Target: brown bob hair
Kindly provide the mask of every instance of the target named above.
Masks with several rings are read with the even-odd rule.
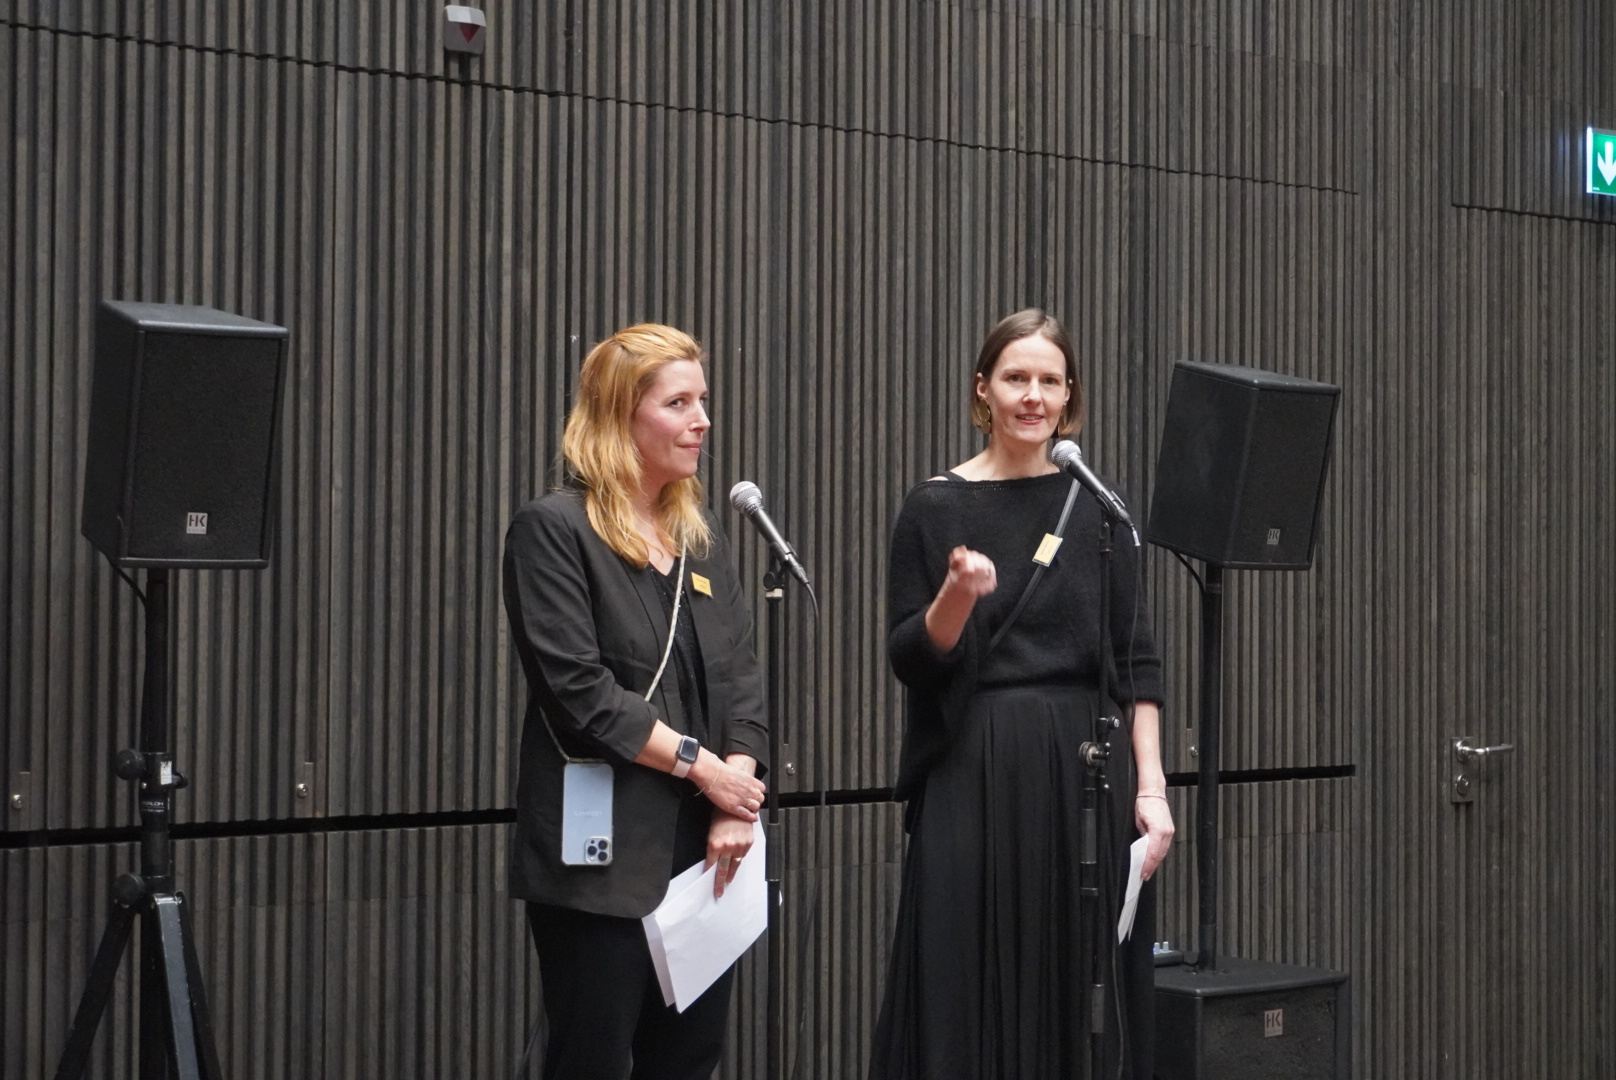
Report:
[[[973,425],[984,434],[992,433],[992,418],[986,402],[977,395],[977,383],[989,380],[1004,349],[1014,341],[1038,335],[1053,343],[1063,355],[1069,396],[1056,429],[1056,437],[1068,437],[1080,430],[1083,422],[1085,398],[1069,334],[1061,323],[1042,309],[1028,308],[1006,317],[992,328],[982,344],[969,389],[970,399],[969,415]]]

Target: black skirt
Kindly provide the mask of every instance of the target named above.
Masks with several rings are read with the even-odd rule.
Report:
[[[949,755],[930,772],[913,813],[886,991],[873,1045],[870,1080],[1063,1080],[1080,1074],[1089,1048],[1090,945],[1080,896],[1085,776],[1080,746],[1092,738],[1099,694],[1078,687],[1036,687],[985,691],[973,698]],[[1143,895],[1132,936],[1119,952],[1105,956],[1105,984],[1122,988],[1106,1005],[1103,1076],[1116,1076],[1116,1056],[1127,1046],[1125,1076],[1151,1076],[1153,903]],[[1132,812],[1134,781],[1130,740],[1125,728],[1110,735],[1106,792],[1113,856],[1100,875],[1102,904],[1090,908],[1108,927],[1114,943],[1130,843],[1137,835]],[[1123,715],[1107,704],[1106,715]]]

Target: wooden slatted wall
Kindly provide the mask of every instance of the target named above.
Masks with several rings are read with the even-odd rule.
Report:
[[[709,345],[716,415],[707,479],[716,505],[735,479],[754,479],[805,556],[824,606],[817,632],[799,606],[786,629],[795,791],[849,800],[790,812],[789,1039],[799,1076],[856,1077],[875,1015],[902,845],[897,809],[878,795],[895,774],[899,696],[882,659],[885,533],[908,485],[972,453],[963,384],[982,332],[1027,303],[1050,306],[1075,329],[1092,402],[1084,450],[1144,507],[1174,360],[1231,361],[1338,383],[1344,390],[1316,567],[1304,574],[1231,574],[1223,761],[1255,778],[1225,789],[1223,943],[1234,954],[1349,969],[1356,985],[1355,1076],[1607,1075],[1616,1069],[1610,909],[1616,818],[1596,763],[1612,759],[1613,634],[1616,213],[1579,192],[1582,127],[1616,125],[1616,10],[1601,0],[1525,3],[928,0],[487,2],[488,54],[472,60],[443,53],[439,4],[245,4],[0,0],[0,775],[0,1072],[39,1077],[53,1067],[116,873],[131,866],[132,802],[107,761],[133,738],[140,655],[139,605],[76,532],[95,303],[104,297],[206,304],[288,326],[292,336],[280,530],[271,570],[178,574],[177,760],[196,782],[178,798],[181,876],[192,892],[230,1076],[500,1075],[515,1068],[537,1008],[537,974],[502,880],[521,690],[499,609],[498,542],[511,509],[546,487],[578,361],[591,343],[631,319],[673,321]],[[1197,606],[1189,574],[1156,550],[1147,579],[1169,673],[1168,768],[1193,773]],[[1470,807],[1447,802],[1448,737],[1517,743]],[[1194,925],[1188,789],[1174,793],[1182,841],[1164,873],[1163,935],[1183,941]],[[744,966],[726,1078],[759,1076],[761,965]],[[134,1004],[126,975],[97,1052],[104,1072],[132,1059]],[[743,580],[759,578],[758,544],[739,534]]]

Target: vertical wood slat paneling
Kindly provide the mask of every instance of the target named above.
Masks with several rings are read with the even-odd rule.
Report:
[[[412,805],[420,805],[416,798],[425,800],[425,804],[431,804],[430,796],[422,790],[427,782],[420,772],[423,758],[433,757],[433,753],[455,748],[441,745],[422,745],[412,753],[395,750],[381,750],[380,757],[390,764],[386,774],[393,789],[389,795],[379,791],[374,794],[358,795],[351,791],[357,778],[346,776],[331,778],[331,784],[317,784],[317,808],[323,807],[328,812],[353,812],[359,808],[408,808]],[[321,677],[317,670],[309,675],[313,685],[326,687],[325,698],[312,711],[317,729],[323,729],[331,716],[335,716],[336,724],[330,729],[334,752],[331,756],[343,760],[352,760],[352,756],[342,751],[347,748],[344,733],[356,720],[350,711],[344,709],[341,681],[342,672],[331,668],[329,676]],[[369,702],[385,702],[390,710],[397,709],[414,716],[412,708],[420,702],[434,716],[457,706],[459,702],[444,705],[435,701],[435,682],[431,676],[430,663],[423,667],[422,682],[406,682],[403,687],[396,682],[388,682],[385,694],[359,694]],[[990,287],[986,295],[992,298],[980,308],[984,313],[963,321],[950,351],[968,355],[970,342],[987,322],[991,322],[993,312],[1025,302],[1027,290],[1019,287],[1009,288],[1003,284]],[[984,35],[973,48],[978,53],[1005,52],[1004,63],[1014,63],[1020,53],[1016,52],[1018,39],[1011,32],[988,21],[977,20],[976,31]],[[1061,304],[1059,288],[1045,289],[1037,288],[1036,281],[1041,275],[1042,260],[1037,258],[1031,251],[1016,251],[1012,249],[1009,262],[998,263],[1009,272],[1012,267],[1021,267],[1014,273],[1031,273],[1034,277],[1033,293],[1043,293],[1051,298],[1044,301],[1051,306],[1071,310],[1071,303]],[[980,261],[993,266],[995,261],[986,256],[997,249],[997,240],[992,232],[979,237],[969,232],[964,234],[968,244],[959,256],[960,264],[968,265]],[[645,289],[636,287],[649,285],[644,280],[635,283],[611,276],[603,291],[619,298],[616,302],[620,309],[627,307],[643,307],[642,302],[633,302],[632,297],[643,296]],[[406,332],[412,341],[423,341],[427,347],[437,343],[431,330],[431,299],[423,297],[409,307],[427,321],[427,328],[423,329],[419,323]],[[1004,184],[994,180],[993,188],[1016,192],[1029,182],[1024,179],[1037,174],[1035,170],[1022,163],[1011,168],[1004,177]],[[400,567],[405,567],[416,574],[425,574],[428,586],[432,583],[430,566],[420,566],[420,561],[427,557],[420,551],[415,551],[414,555],[408,555],[401,561],[394,561],[394,574],[398,574]],[[347,559],[340,555],[322,561],[334,574],[341,574],[344,566],[353,566],[368,557],[361,549],[347,553]],[[981,123],[998,124],[990,117],[1005,110],[991,86],[984,84],[981,98],[987,111]],[[834,786],[871,786],[871,779],[860,776],[850,776],[846,779],[839,779],[831,778],[804,778],[809,783],[825,783]],[[624,221],[624,247],[633,247],[633,242],[643,230],[644,221],[632,215]],[[401,654],[398,643],[394,642],[385,652],[387,667],[394,670],[409,667],[409,658]],[[271,790],[273,794],[273,807],[281,807],[286,799],[286,770],[282,769]],[[916,479],[939,466],[931,461],[923,461],[908,469],[893,469],[900,474]],[[344,352],[340,341],[327,335],[324,327],[310,327],[319,337],[323,344],[330,340],[330,351],[333,359]],[[869,763],[873,777],[890,776],[890,758],[877,758]],[[1112,406],[1121,406],[1117,398],[1108,399],[1103,393],[1096,397],[1096,416],[1112,411]],[[376,288],[370,283],[360,283],[359,288],[352,289],[352,293],[340,288],[332,294],[333,302],[338,302],[339,297],[345,301],[350,296],[358,296],[368,288]],[[330,426],[342,422],[335,414],[317,414],[318,427],[329,431],[336,429]],[[1159,139],[1152,139],[1146,146],[1146,157],[1170,157],[1165,150],[1156,148],[1161,146]],[[321,448],[316,451],[318,461],[328,458],[333,451],[333,445],[312,436],[312,440]],[[356,475],[347,486],[347,491],[363,491],[371,477]],[[861,665],[868,669],[874,662],[874,673],[879,683],[879,661],[871,661],[871,652],[865,650],[861,655]],[[1010,215],[1025,215],[1029,208],[1014,202],[1006,202],[1004,212]],[[340,620],[346,618],[346,605],[337,604],[330,607],[331,618]],[[317,155],[325,149],[326,138],[322,138],[304,148]],[[410,619],[393,619],[383,616],[391,627],[410,627]],[[600,229],[609,232],[616,231],[617,220],[600,220]],[[320,192],[314,191],[307,205],[307,209],[317,210],[320,203]],[[877,522],[890,518],[890,508],[874,508]],[[1109,341],[1100,341],[1100,347],[1096,352],[1098,357],[1114,351]],[[314,751],[314,759],[318,770],[325,770],[326,755]],[[428,653],[435,653],[436,649],[430,646],[432,634],[439,627],[428,627],[426,648]],[[395,453],[392,459],[395,475],[406,458]],[[415,192],[415,197],[434,197],[436,192],[427,187]],[[457,755],[450,753],[438,753],[437,761],[457,761]],[[583,306],[589,307],[596,303],[586,290],[583,296]],[[867,180],[866,176],[852,176],[846,183],[863,184]],[[298,216],[301,221],[319,220],[316,214],[313,219],[306,213]],[[946,423],[953,430],[957,430],[957,422],[950,416]],[[1104,267],[1091,267],[1088,273],[1104,273]],[[1087,322],[1080,308],[1075,322]],[[411,407],[414,400],[406,395],[403,407]],[[433,235],[429,229],[424,235],[433,247]],[[435,430],[439,420],[428,419],[431,430]],[[615,37],[607,26],[602,37]],[[413,221],[402,221],[402,226],[408,230]],[[878,323],[882,317],[878,309],[873,314]],[[849,356],[856,356],[861,349],[850,349]],[[366,691],[375,689],[360,682],[359,686]],[[587,191],[588,185],[579,183],[579,191]],[[469,592],[485,593],[486,589],[470,589]],[[400,794],[399,786],[409,790],[409,794]],[[355,548],[362,546],[362,540],[356,537]],[[800,425],[790,424],[791,430],[800,430]],[[262,816],[262,812],[250,812],[248,816]],[[168,76],[171,86],[176,86],[173,76]],[[431,487],[427,491],[428,503],[431,503]],[[394,589],[388,591],[395,596],[399,588],[394,585]],[[431,293],[431,282],[427,281],[428,297]],[[402,487],[393,487],[393,493],[401,492]],[[800,490],[811,490],[811,485],[804,485]],[[316,744],[323,741],[315,736],[312,740]],[[1148,113],[1138,113],[1142,121]],[[1062,183],[1062,188],[1070,191],[1070,186]],[[806,455],[799,461],[812,461]],[[315,652],[314,656],[324,656],[324,652]],[[808,302],[817,302],[813,297],[808,297]],[[871,214],[866,220],[873,217],[875,209],[871,209]],[[431,453],[430,444],[424,453]],[[1003,142],[1005,137],[993,136]],[[1006,131],[995,126],[994,131]],[[967,448],[963,448],[957,453],[965,453]],[[384,602],[380,610],[387,611]],[[330,407],[330,404],[322,403],[322,407]],[[327,666],[324,662],[313,666]],[[589,119],[579,123],[592,123]],[[335,255],[342,255],[342,251],[336,251]],[[876,529],[878,535],[885,530]],[[332,468],[340,470],[341,466],[337,465]],[[976,97],[971,97],[971,102],[976,102]],[[1250,160],[1260,160],[1261,155]],[[422,339],[422,332],[429,336]],[[474,584],[486,585],[485,581]],[[612,115],[609,106],[607,115]],[[309,485],[316,490],[318,485]],[[317,378],[319,372],[312,372]],[[339,206],[344,200],[338,199]],[[801,699],[793,695],[793,700]],[[397,395],[402,391],[394,390]],[[411,593],[415,590],[403,590]],[[629,297],[626,302],[622,297]]]
[[[1221,941],[1232,944],[1229,954],[1279,962],[1350,970],[1353,884],[1348,856],[1353,846],[1352,779],[1232,784],[1219,789],[1221,885],[1217,908]],[[1171,855],[1158,876],[1158,938],[1194,948],[1193,932],[1199,921],[1196,876],[1196,801],[1193,789],[1174,789],[1170,800],[1178,832]]]
[[[510,1075],[519,1061],[538,1010],[538,985],[522,907],[487,883],[504,879],[508,826],[470,827],[279,835],[178,842],[176,868],[192,905],[193,926],[224,1074],[245,1079],[297,1076]],[[0,1032],[4,1037],[6,1076],[47,1075],[59,1059],[94,949],[106,924],[111,880],[138,861],[134,844],[0,850],[0,937],[7,961],[0,987]],[[132,944],[119,968],[115,992],[97,1034],[89,1075],[123,1075],[138,1055],[138,945]]]
[[[225,1073],[246,1078],[288,1076],[508,1075],[520,1059],[538,1016],[538,987],[521,906],[487,884],[504,879],[507,830],[504,826],[305,834],[180,842],[177,870],[193,902],[194,931]],[[796,810],[785,815],[786,915],[781,936],[789,985],[785,1047],[797,1076],[845,1076],[861,1072],[879,982],[884,981],[902,845],[897,807],[877,805]],[[57,1059],[104,920],[109,882],[136,860],[134,845],[0,851],[0,881],[6,889],[0,929],[6,957],[27,957],[26,964],[8,964],[0,992],[9,1075],[27,1061],[30,1075],[43,1074]],[[737,1007],[721,1078],[758,1076],[763,1057],[764,952],[755,949],[743,962],[736,986]],[[111,1073],[133,1057],[138,1039],[137,949],[120,965],[118,987],[98,1037],[92,1072]],[[54,971],[41,996],[37,972]]]
[[[891,780],[898,700],[880,657],[883,533],[908,483],[971,451],[956,391],[981,331],[1002,311],[1037,298],[1076,324],[1094,363],[1089,455],[1143,505],[1171,360],[1229,358],[1341,382],[1345,389],[1319,562],[1309,574],[1234,576],[1226,763],[1244,767],[1356,764],[1352,855],[1326,881],[1361,898],[1347,959],[1360,987],[1362,1074],[1521,1075],[1610,1071],[1609,964],[1594,963],[1609,864],[1587,846],[1613,825],[1594,765],[1613,749],[1593,717],[1610,694],[1610,414],[1608,228],[1448,208],[1450,203],[1605,221],[1572,189],[1577,151],[1562,136],[1613,105],[1609,10],[1583,3],[1531,18],[1499,0],[1462,10],[1362,2],[1318,6],[1100,2],[1067,14],[1029,3],[756,6],[734,1],[677,23],[647,4],[597,5],[571,24],[562,5],[491,6],[490,57],[457,67],[436,48],[435,9],[16,3],[0,14],[6,216],[2,223],[7,465],[4,775],[32,768],[35,809],[6,816],[6,830],[128,823],[127,799],[104,765],[132,728],[139,609],[74,537],[92,301],[134,287],[289,321],[296,345],[287,504],[274,571],[182,577],[182,760],[199,782],[179,798],[182,816],[208,820],[495,806],[507,797],[509,722],[519,704],[492,585],[501,518],[542,485],[577,361],[590,341],[630,318],[660,317],[695,327],[712,347],[719,408],[710,487],[758,478],[827,593],[820,670],[811,669],[807,613],[792,609],[791,709],[812,731],[797,786],[872,787]],[[1182,570],[1157,551],[1150,580],[1180,721],[1193,692],[1195,607]],[[1306,798],[1237,792],[1276,831],[1243,881],[1295,882],[1315,862]],[[1444,803],[1441,739],[1462,730],[1522,745],[1473,813]],[[1298,935],[1291,894],[1228,914],[1234,946],[1326,962],[1326,936]],[[1563,985],[1589,988],[1559,1025],[1585,1037],[1552,1047],[1526,1033],[1554,1027],[1537,1008]],[[827,1006],[833,1027],[873,1009],[874,987]],[[758,544],[726,510],[748,583],[757,581]],[[1532,902],[1566,915],[1537,943],[1520,918]],[[1551,478],[1517,507],[1496,494],[1524,474]],[[1535,988],[1520,1028],[1493,1022],[1523,986]],[[313,799],[290,794],[301,762],[316,764]],[[1180,728],[1171,767],[1190,770],[1193,732]],[[1431,157],[1457,131],[1458,176]],[[1484,880],[1493,865],[1526,867],[1509,888]],[[1065,247],[1029,229],[1043,207]],[[1026,100],[1057,77],[1078,89]],[[1465,941],[1505,942],[1484,962]],[[1548,548],[1529,522],[1561,523]],[[1558,830],[1568,806],[1587,829]]]
[[[217,8],[116,2],[67,5],[22,0],[16,18],[21,23],[68,33],[103,35],[190,49],[297,61],[359,71],[704,111],[724,115],[1115,161],[1105,143],[1081,138],[1092,117],[1085,97],[1045,92],[1068,77],[1062,54],[1069,48],[1097,43],[1103,56],[1143,43],[1152,55],[1177,57],[1159,70],[1162,91],[1182,86],[1186,56],[1231,57],[1231,72],[1265,86],[1264,100],[1287,100],[1286,83],[1328,81],[1348,60],[1335,48],[1354,5],[1340,2],[1306,19],[1254,14],[1243,27],[1225,14],[1224,26],[1197,30],[1186,15],[1141,14],[1137,4],[1073,15],[1059,5],[793,3],[761,6],[737,0],[676,17],[652,0],[583,5],[485,2],[487,53],[476,59],[449,56],[441,48],[441,10],[430,5],[328,5],[305,0],[293,4]],[[1247,126],[1244,160],[1266,178],[1284,181],[1307,153],[1284,155],[1248,141],[1314,137],[1303,128]],[[1127,158],[1130,164],[1220,172],[1216,166],[1171,160],[1166,137],[1156,136],[1150,153]],[[1152,127],[1183,122],[1182,109],[1132,114]],[[1125,82],[1101,77],[1092,84],[1102,98],[1128,90]],[[914,56],[913,79],[901,80],[893,60]],[[1195,103],[1212,111],[1221,106],[1215,97]]]
[[[781,1039],[788,1077],[851,1077],[864,1074],[880,986],[884,985],[899,885],[903,837],[900,808],[887,803],[794,809],[781,814],[784,839],[781,928],[778,937],[786,988]],[[725,1057],[716,1075],[723,1080],[745,1080],[766,1074],[766,1033],[762,1020],[766,998],[766,953],[761,947],[748,954],[738,971],[731,1027]]]

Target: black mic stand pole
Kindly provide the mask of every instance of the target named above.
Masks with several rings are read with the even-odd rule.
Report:
[[[118,777],[138,781],[141,840],[140,874],[121,874],[113,885],[113,907],[71,1028],[56,1080],[76,1080],[83,1076],[98,1024],[113,990],[115,974],[137,916],[143,916],[140,955],[140,1077],[144,1080],[219,1080],[221,1074],[200,970],[190,931],[189,910],[177,890],[169,831],[173,790],[187,785],[170,757],[170,701],[168,691],[168,569],[159,567],[147,570],[145,605],[145,668],[139,749],[120,751],[114,767]]]
[[[1088,1033],[1088,1054],[1081,1056],[1081,1080],[1096,1080],[1104,1075],[1106,1057],[1105,1034],[1108,1009],[1107,992],[1116,993],[1116,986],[1107,986],[1107,973],[1115,969],[1110,962],[1115,945],[1114,930],[1107,927],[1105,893],[1111,878],[1109,871],[1115,859],[1108,767],[1111,737],[1120,724],[1116,717],[1105,715],[1107,696],[1115,702],[1110,610],[1110,588],[1113,540],[1109,508],[1101,502],[1099,631],[1101,652],[1100,695],[1093,708],[1091,738],[1079,747],[1084,766],[1080,891],[1081,904],[1080,935],[1090,944],[1084,990],[1088,1006],[1084,1026]]]
[[[767,917],[768,944],[766,1002],[766,1076],[772,1080],[785,1080],[783,1049],[783,927],[779,924],[783,859],[779,788],[791,765],[781,760],[781,747],[791,745],[784,737],[785,720],[784,663],[784,597],[789,571],[779,552],[770,545],[770,565],[763,578],[767,617],[768,646],[766,652],[768,692],[770,769],[775,773],[767,794],[764,833],[766,847]]]

